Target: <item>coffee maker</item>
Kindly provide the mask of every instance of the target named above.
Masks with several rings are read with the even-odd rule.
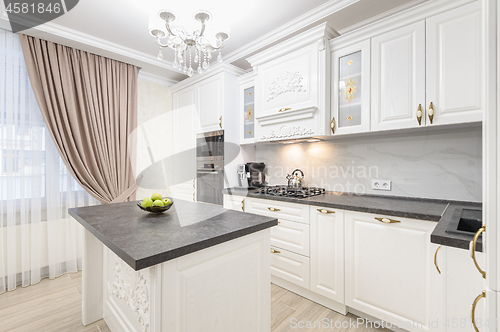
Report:
[[[244,164],[239,164],[237,170],[239,183],[240,187],[247,188],[253,188],[262,187],[267,185],[266,179],[266,175],[265,171],[266,167],[264,163],[251,162]]]

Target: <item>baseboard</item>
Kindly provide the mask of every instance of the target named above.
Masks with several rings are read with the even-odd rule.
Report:
[[[296,294],[317,303],[330,309],[343,315],[346,315],[348,312],[348,308],[344,304],[334,301],[323,296],[315,293],[309,290],[282,279],[271,274],[271,282]]]
[[[106,300],[104,306],[104,320],[108,326],[111,332],[136,332],[132,325],[125,316],[121,314],[121,312],[115,305],[115,304],[108,300]]]
[[[348,309],[349,313],[353,313],[352,314],[365,319],[368,321],[373,322],[381,322],[382,320],[367,314],[355,309],[348,307]],[[407,332],[409,331],[393,326],[391,327],[387,325],[384,325],[384,329],[385,328],[392,331],[399,332]]]

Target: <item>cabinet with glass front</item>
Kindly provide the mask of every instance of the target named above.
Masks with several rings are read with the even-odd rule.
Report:
[[[365,132],[370,132],[370,39],[362,42],[332,51],[331,62],[332,60],[332,85],[331,112],[332,116],[331,125],[332,130],[331,135],[338,135]]]
[[[254,91],[254,72],[250,72],[250,73],[240,76],[238,80],[240,87],[239,105],[240,121],[240,144],[251,144],[255,143],[255,139],[254,128],[255,130],[254,121],[255,109],[254,102],[255,98]]]

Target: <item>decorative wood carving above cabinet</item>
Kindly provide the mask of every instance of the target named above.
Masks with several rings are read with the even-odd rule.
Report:
[[[255,123],[256,141],[268,141],[328,135],[328,129],[330,121],[329,98],[329,76],[330,56],[328,40],[338,36],[338,32],[325,23],[264,51],[248,59],[257,74],[255,80]]]

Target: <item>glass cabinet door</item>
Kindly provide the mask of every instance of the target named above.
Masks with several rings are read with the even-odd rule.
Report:
[[[332,101],[332,114],[334,126],[332,131],[332,135],[365,132],[370,131],[370,41],[368,40],[363,42],[334,51],[332,57],[332,76],[333,80]]]
[[[243,139],[254,139],[254,87],[250,87],[245,89],[244,90],[244,94],[243,113],[244,111],[243,118]]]

